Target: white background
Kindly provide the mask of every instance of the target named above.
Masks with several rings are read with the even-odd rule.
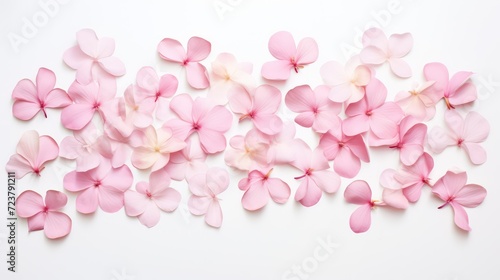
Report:
[[[73,219],[73,230],[67,238],[56,241],[47,240],[41,232],[28,233],[26,221],[18,221],[17,273],[8,273],[5,261],[0,264],[0,279],[273,279],[426,279],[430,280],[495,279],[499,278],[500,190],[497,178],[500,164],[498,118],[500,75],[498,71],[499,51],[500,1],[396,1],[398,9],[388,12],[389,0],[367,1],[267,1],[233,0],[234,7],[222,14],[214,10],[214,0],[163,1],[64,1],[44,24],[42,15],[36,32],[16,49],[8,39],[14,33],[22,37],[22,26],[44,11],[38,1],[1,1],[0,6],[0,99],[2,144],[0,165],[4,167],[23,132],[30,129],[52,135],[59,143],[69,132],[61,128],[59,120],[60,111],[50,110],[48,119],[38,116],[30,122],[17,121],[11,114],[11,91],[22,78],[34,79],[39,67],[46,67],[57,73],[57,86],[67,90],[75,74],[62,61],[63,52],[75,44],[75,33],[82,28],[93,28],[100,37],[113,37],[116,42],[115,55],[125,63],[128,73],[118,80],[118,95],[133,81],[139,67],[150,65],[162,73],[169,72],[179,77],[179,91],[202,95],[206,92],[194,92],[187,87],[182,71],[160,60],[156,51],[157,42],[166,37],[175,38],[185,45],[190,36],[200,36],[212,42],[212,54],[203,62],[208,68],[219,52],[233,53],[239,61],[253,62],[256,82],[261,83],[260,66],[271,58],[267,48],[268,39],[275,31],[288,30],[298,39],[309,35],[317,40],[320,50],[319,60],[278,86],[284,94],[293,87],[306,83],[314,87],[321,83],[319,68],[328,60],[346,61],[341,46],[353,45],[366,26],[378,23],[388,34],[412,32],[415,42],[413,50],[406,58],[415,73],[411,79],[400,80],[389,74],[389,67],[378,68],[378,75],[389,89],[389,101],[400,90],[408,90],[414,81],[422,81],[421,69],[426,62],[441,61],[452,71],[469,70],[476,73],[475,78],[480,97],[470,109],[478,111],[490,121],[492,133],[484,145],[488,152],[488,160],[483,166],[472,166],[463,151],[451,148],[434,157],[436,165],[430,177],[435,181],[450,168],[468,170],[469,182],[480,184],[487,188],[488,196],[480,208],[467,209],[473,230],[467,235],[454,225],[451,207],[437,210],[441,202],[425,189],[419,202],[405,211],[378,208],[373,213],[372,228],[365,234],[356,235],[349,230],[348,219],[355,206],[343,202],[343,190],[351,180],[344,179],[338,194],[324,196],[316,206],[307,209],[292,200],[298,183],[291,179],[299,173],[291,169],[283,169],[276,173],[289,183],[292,189],[292,198],[284,205],[270,204],[257,213],[248,213],[240,206],[241,193],[236,184],[242,174],[231,171],[231,187],[221,195],[224,218],[222,229],[209,228],[201,218],[190,215],[186,207],[188,193],[184,183],[173,184],[184,196],[177,212],[162,215],[160,223],[151,229],[142,226],[137,219],[127,217],[123,210],[111,215],[100,210],[88,217],[77,213],[74,204],[76,195],[68,193],[69,200],[65,210]],[[32,188],[43,194],[49,189],[62,190],[62,177],[71,170],[71,164],[58,160],[47,165],[40,179],[30,175],[18,181],[18,192]],[[397,152],[382,149],[370,149],[372,163],[364,164],[357,178],[367,180],[379,196],[378,176],[384,169],[397,167]],[[0,227],[0,261],[5,259],[7,228]],[[5,221],[6,205],[6,188],[0,188],[0,220]],[[429,126],[442,125],[444,104],[440,102],[435,120]],[[298,133],[314,147],[317,140],[305,128]],[[292,266],[300,266],[304,274],[293,278]],[[210,160],[212,166],[225,166],[220,156]],[[328,252],[320,245],[328,240],[335,244]],[[236,128],[227,134],[244,133],[247,126]],[[283,119],[292,119],[293,115],[283,110]],[[6,174],[2,172],[1,182],[7,185]]]

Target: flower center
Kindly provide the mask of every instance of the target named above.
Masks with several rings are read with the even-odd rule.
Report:
[[[97,188],[101,186],[101,181],[99,180],[94,182],[94,187]]]

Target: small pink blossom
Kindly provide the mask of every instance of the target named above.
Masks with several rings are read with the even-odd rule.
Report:
[[[371,210],[376,206],[381,206],[385,205],[385,203],[372,199],[372,192],[370,187],[366,181],[360,180],[356,180],[349,184],[344,192],[344,196],[347,202],[350,203],[360,205],[350,216],[350,227],[353,232],[357,233],[361,233],[366,232],[370,228],[371,224]]]
[[[16,178],[20,179],[30,172],[40,176],[42,171],[45,169],[45,163],[53,160],[57,158],[59,153],[59,147],[54,139],[47,135],[39,136],[38,131],[30,130],[23,134],[17,145],[16,154],[12,155],[6,165],[6,170],[9,172],[15,172]]]
[[[60,211],[67,203],[67,196],[63,193],[53,190],[46,191],[45,202],[40,194],[30,190],[27,190],[19,195],[16,200],[16,212],[19,217],[28,219],[28,228],[30,232],[44,229],[45,237],[52,239],[62,238],[70,233],[72,226],[72,221],[70,217]]]
[[[205,222],[210,226],[218,228],[221,226],[223,218],[222,210],[219,201],[218,195],[225,191],[229,185],[229,174],[226,170],[219,168],[211,168],[205,173],[199,173],[190,178],[188,182],[189,188],[192,194],[188,202],[189,211],[194,215],[205,215]]]
[[[40,68],[37,74],[36,81],[36,86],[30,79],[24,79],[18,82],[12,93],[12,97],[14,101],[12,112],[15,117],[21,120],[31,120],[40,110],[47,119],[46,108],[64,108],[72,103],[71,99],[63,89],[55,88],[56,79],[55,75],[51,70],[44,68]]]
[[[186,69],[186,74],[187,80],[190,86],[196,89],[205,89],[210,85],[206,68],[199,62],[208,57],[211,51],[211,43],[204,39],[199,37],[191,37],[188,42],[186,51],[179,41],[169,38],[163,39],[158,45],[157,50],[162,58],[168,61],[174,62],[179,64]]]
[[[268,45],[270,53],[278,60],[276,61],[266,62],[262,67],[261,74],[265,79],[274,80],[288,80],[290,73],[293,69],[297,73],[303,67],[316,61],[318,57],[318,46],[315,40],[308,37],[301,40],[297,47],[292,35],[288,32],[284,31],[280,31],[272,35]]]
[[[180,203],[181,197],[180,193],[176,190],[169,187],[170,183],[170,178],[163,173],[159,172],[153,172],[149,177],[149,182],[140,181],[136,186],[136,191],[129,190],[125,192],[124,197],[125,211],[128,216],[137,217],[142,224],[150,228],[158,224],[160,217],[161,211],[168,212],[174,211]]]
[[[291,193],[290,188],[287,183],[278,178],[270,178],[270,176],[272,169],[269,170],[262,172],[258,170],[253,170],[249,172],[248,177],[241,179],[237,186],[241,189],[239,190],[245,191],[241,201],[243,206],[246,210],[253,211],[260,209],[266,205],[271,197],[274,202],[282,204],[287,201]]]

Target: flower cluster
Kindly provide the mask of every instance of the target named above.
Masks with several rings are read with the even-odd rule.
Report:
[[[113,55],[115,44],[112,38],[98,38],[93,30],[83,29],[76,34],[77,44],[64,53],[63,60],[75,72],[75,80],[67,90],[55,88],[56,76],[50,69],[40,68],[35,81],[22,79],[13,90],[13,116],[26,122],[38,115],[54,118],[48,109],[62,108],[60,122],[70,133],[59,144],[51,137],[32,130],[24,134],[5,168],[21,178],[30,172],[40,176],[48,162],[60,157],[76,161],[76,169],[66,174],[62,183],[64,191],[76,194],[76,210],[84,215],[100,210],[111,213],[124,209],[127,216],[136,217],[146,227],[156,226],[163,212],[174,212],[181,200],[181,194],[169,185],[172,180],[185,181],[191,195],[187,206],[193,215],[204,215],[207,225],[220,228],[223,218],[219,195],[237,183],[230,183],[230,171],[236,169],[246,173],[237,184],[243,192],[241,201],[244,209],[254,211],[262,208],[271,200],[280,204],[287,203],[294,187],[294,200],[307,208],[317,204],[324,193],[335,193],[341,188],[341,178],[356,178],[364,163],[370,163],[370,147],[399,151],[400,169],[386,169],[381,175],[382,199],[372,199],[372,190],[366,181],[355,180],[343,191],[347,202],[360,205],[350,217],[350,227],[356,234],[368,230],[371,223],[371,209],[381,206],[402,209],[419,200],[422,188],[428,186],[437,197],[454,209],[456,225],[466,231],[471,230],[464,207],[475,207],[484,201],[487,192],[483,187],[467,183],[467,173],[449,171],[435,182],[428,179],[435,163],[430,153],[439,153],[449,146],[457,146],[465,151],[474,165],[486,162],[486,152],[480,145],[489,135],[489,123],[475,111],[462,116],[456,109],[477,99],[476,88],[470,79],[472,72],[461,71],[451,77],[443,64],[434,62],[426,64],[423,70],[425,80],[413,88],[400,91],[393,101],[387,100],[387,88],[377,74],[377,66],[387,62],[397,79],[411,77],[412,69],[403,59],[413,48],[413,37],[409,33],[386,36],[380,29],[372,28],[364,32],[362,51],[344,64],[334,61],[326,62],[321,68],[322,86],[298,85],[282,93],[280,81],[291,80],[318,59],[318,45],[313,38],[303,38],[297,45],[290,32],[282,31],[271,36],[268,47],[270,54],[276,59],[262,64],[261,73],[266,83],[259,86],[252,77],[252,64],[238,61],[234,55],[221,52],[208,68],[203,62],[211,53],[211,43],[200,37],[190,38],[185,49],[177,39],[165,38],[157,46],[158,55],[168,63],[178,64],[186,70],[186,83],[201,94],[177,93],[180,80],[171,74],[158,74],[153,67],[145,66],[138,71],[135,81],[121,95],[117,95],[117,78],[125,74],[125,65]],[[48,191],[44,202],[39,194],[28,189],[17,198],[18,216],[28,219],[29,231],[43,229],[48,239],[67,236],[71,229],[71,219],[59,210],[68,202],[65,194],[55,190]],[[436,127],[430,130],[425,123],[437,116],[435,107],[442,101],[448,109],[444,115],[447,129]],[[296,125],[311,129],[318,137],[318,143],[307,143],[296,135]],[[251,122],[251,129],[227,139],[226,135],[233,124],[233,118],[239,122]],[[273,177],[273,170],[280,166],[290,166],[298,171],[288,178]],[[223,153],[226,166],[230,168],[207,166],[206,159]],[[149,172],[149,181],[134,182],[133,168]],[[284,107],[295,114],[294,122],[282,120],[279,113]]]

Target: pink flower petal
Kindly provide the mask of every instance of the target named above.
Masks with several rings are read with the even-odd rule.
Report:
[[[209,207],[213,200],[211,197],[199,196],[193,195],[189,198],[188,203],[188,208],[190,212],[194,215],[203,215],[207,212]]]
[[[198,37],[191,37],[188,42],[187,47],[187,56],[190,61],[199,61],[203,60],[208,57],[208,56],[211,51],[211,43],[206,40],[202,38]]]
[[[78,212],[85,214],[94,213],[97,209],[99,205],[99,191],[95,188],[92,186],[83,190],[78,196],[76,200],[76,208]]]
[[[303,179],[296,192],[295,196],[295,200],[299,202],[304,206],[309,207],[315,205],[320,199],[322,195],[322,191],[321,190],[311,178],[307,177]]]
[[[262,182],[259,182],[252,185],[244,194],[241,200],[243,206],[246,210],[253,211],[257,210],[263,207],[268,203],[270,196],[269,192]]]
[[[157,225],[160,220],[161,215],[160,217],[161,212],[160,211],[156,205],[150,201],[149,201],[144,212],[138,216],[139,221],[144,225],[149,228],[153,227],[153,226]]]
[[[318,46],[315,40],[312,38],[307,37],[307,38],[302,39],[299,43],[297,47],[296,53],[296,57],[295,57],[297,64],[301,65],[305,65],[310,64],[316,61],[317,60],[319,51],[318,50]]]
[[[355,204],[363,205],[364,204],[371,204],[372,194],[370,187],[367,182],[361,180],[357,180],[348,185],[344,193],[344,196],[347,202]]]
[[[393,57],[388,60],[389,61],[390,67],[393,73],[399,77],[403,78],[407,78],[412,76],[412,72],[410,66],[403,59]]]
[[[278,61],[274,61],[266,62],[262,67],[261,74],[265,79],[272,80],[286,80],[289,78],[291,70],[294,66],[287,60],[276,60]]]
[[[288,32],[284,31],[280,31],[272,35],[269,41],[268,46],[270,53],[276,58],[280,60],[284,60],[289,61],[289,59],[295,55],[297,51],[296,47],[295,42],[292,35]]]
[[[94,114],[95,110],[91,104],[71,104],[63,109],[61,116],[61,121],[64,127],[71,130],[79,130],[86,126],[91,120]]]
[[[47,238],[51,239],[55,239],[63,237],[69,234],[71,230],[72,226],[72,221],[69,216],[63,213],[51,211],[47,213],[44,226],[44,232]]]
[[[24,218],[28,218],[33,216],[40,212],[43,212],[44,208],[44,202],[42,197],[38,193],[28,190],[23,192],[17,197],[16,202],[16,212],[18,216]]]
[[[186,74],[187,80],[190,86],[196,89],[203,89],[207,88],[210,84],[207,71],[205,67],[199,63],[194,62],[186,65]]]
[[[67,203],[67,198],[66,194],[63,193],[58,191],[50,190],[46,192],[45,200],[45,204],[47,207],[49,211],[59,210],[60,209],[64,207]]]
[[[467,184],[457,192],[455,196],[454,201],[458,203],[463,206],[471,208],[477,207],[479,205],[483,202],[487,194],[487,192],[485,188],[481,186],[474,184]]]
[[[106,57],[105,58],[101,58],[98,62],[99,64],[105,71],[114,76],[122,76],[126,73],[125,66],[122,61],[115,57]]]
[[[351,230],[356,233],[361,233],[365,232],[370,228],[371,224],[371,206],[368,204],[364,204],[356,209],[351,215],[349,221]]]
[[[150,202],[150,199],[146,196],[140,193],[130,190],[129,190],[124,193],[124,201],[125,211],[128,216],[134,216],[132,217],[138,216],[144,212]]]
[[[407,209],[409,205],[409,202],[405,195],[404,195],[402,190],[398,190],[390,189],[385,188],[383,191],[382,196],[383,201],[388,205],[395,208],[400,209]]]
[[[46,213],[42,211],[28,218],[28,230],[29,232],[36,231],[44,229],[46,218],[47,213]]]
[[[413,46],[413,38],[411,34],[409,33],[405,33],[401,34],[394,34],[389,37],[388,42],[388,48],[390,49],[392,57],[402,57],[407,55],[411,50]]]
[[[181,44],[181,43],[176,40],[168,38],[164,38],[159,44],[157,48],[157,50],[162,58],[169,61],[178,62],[183,63],[184,61],[187,57],[186,52]]]
[[[360,58],[363,63],[367,64],[371,64],[378,65],[383,63],[387,60],[387,56],[385,52],[382,50],[374,46],[366,46],[360,53]]]
[[[223,217],[222,211],[218,200],[214,199],[212,202],[209,206],[205,215],[205,222],[209,225],[213,227],[219,228],[220,227],[222,223]]]
[[[452,206],[454,213],[454,221],[457,226],[463,230],[468,231],[472,230],[471,229],[469,225],[468,215],[467,214],[465,210],[461,205],[457,203],[451,202],[450,205]]]

